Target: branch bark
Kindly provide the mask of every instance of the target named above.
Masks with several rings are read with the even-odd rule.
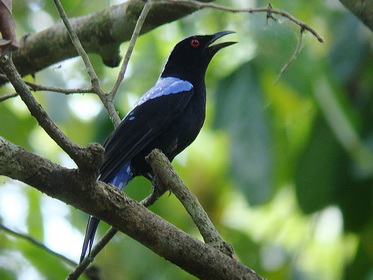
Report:
[[[155,149],[145,158],[151,166],[154,173],[163,189],[168,189],[177,197],[192,218],[203,238],[205,243],[219,250],[229,256],[235,258],[233,248],[230,244],[223,240],[209,218],[207,214],[199,202],[196,196],[190,192],[176,172],[167,158],[159,149]]]
[[[76,32],[87,53],[94,53],[99,54],[106,65],[112,67],[118,66],[121,60],[119,53],[119,47],[121,43],[130,39],[136,23],[144,5],[143,0],[132,0],[119,5],[112,6],[102,11],[89,15],[70,19],[72,26]],[[35,34],[29,34],[21,38],[19,50],[13,54],[13,61],[22,76],[32,74],[56,63],[78,55],[62,22]],[[199,8],[177,3],[154,3],[142,29],[141,35],[161,25],[174,21],[191,13],[199,9]],[[6,81],[2,79],[0,84],[4,84]]]
[[[159,255],[190,273],[201,279],[263,279],[250,269],[215,249],[190,236],[161,218],[130,198],[113,186],[100,182],[95,182],[89,179],[81,170],[64,168],[48,160],[23,149],[0,137],[0,174],[23,182],[54,198],[58,199],[97,217],[138,241]]]
[[[7,75],[7,77],[21,97],[32,115],[37,120],[39,124],[54,141],[70,156],[81,169],[86,170],[91,170],[94,179],[97,175],[97,171],[101,163],[103,154],[103,148],[98,145],[91,145],[87,148],[81,147],[72,142],[50,118],[47,113],[32,94],[15,68],[11,58],[0,61],[0,70]]]

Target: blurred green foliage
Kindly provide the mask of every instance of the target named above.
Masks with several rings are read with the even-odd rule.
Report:
[[[299,27],[281,17],[279,24],[271,21],[267,24],[265,14],[235,14],[205,9],[176,22],[161,27],[139,38],[124,82],[117,97],[117,107],[122,117],[138,97],[154,84],[171,49],[178,40],[191,34],[216,32],[225,29],[235,30],[238,44],[224,50],[215,57],[207,73],[208,107],[206,124],[197,140],[173,162],[186,184],[195,193],[225,239],[233,245],[240,260],[268,279],[373,279],[373,230],[372,207],[373,160],[373,72],[372,33],[337,1],[313,1],[273,0],[272,7],[287,11],[319,32],[326,40],[322,45],[309,34],[305,33],[302,50],[293,64],[276,82],[281,69],[290,59],[299,41]],[[85,214],[17,182],[1,177],[0,194],[0,222],[12,229],[28,234],[53,249],[73,259],[78,259],[86,221]],[[54,120],[72,140],[84,146],[93,141],[102,142],[113,128],[97,97],[88,94],[67,96],[48,92],[36,92],[36,96]],[[95,261],[105,279],[196,279],[122,234],[118,234]],[[63,279],[72,268],[58,258],[27,242],[0,231],[0,279]],[[53,143],[32,118],[18,97],[0,103],[0,135],[19,145],[69,167],[75,166],[71,160]],[[31,1],[14,1],[13,8],[19,38],[29,32],[36,32],[57,22],[58,17],[52,1],[35,0]],[[70,87],[84,87],[89,83],[80,59],[71,59],[36,74],[35,82],[46,85]],[[190,218],[175,197],[165,195],[150,209],[193,236],[200,237]],[[98,11],[117,2],[109,1],[67,0],[62,2],[69,16],[74,17]],[[91,58],[105,89],[110,89],[119,69],[106,69],[98,56],[92,54]],[[141,199],[149,193],[151,184],[142,178],[137,178],[126,189],[131,197]],[[255,1],[223,0],[217,3],[240,8],[267,6],[267,1]],[[0,88],[0,94],[11,92],[11,86]],[[99,236],[109,227],[101,222]]]

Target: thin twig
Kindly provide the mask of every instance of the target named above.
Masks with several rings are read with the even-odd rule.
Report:
[[[100,85],[98,77],[91,63],[89,58],[82,45],[76,33],[72,27],[62,6],[59,0],[54,0],[55,4],[57,8],[61,18],[63,21],[73,43],[78,53],[82,58],[84,63],[87,70],[88,75],[90,76],[92,88],[94,91],[100,98],[109,115],[109,116],[115,127],[119,126],[120,119],[115,109],[113,102],[113,98],[105,94]]]
[[[149,0],[145,4],[139,17],[137,21],[133,32],[124,58],[123,61],[120,72],[119,71],[118,77],[112,89],[109,94],[113,97],[114,97],[117,92],[120,85],[124,78],[125,73],[131,56],[138,37],[139,37],[141,29],[149,12],[151,8],[152,4]]]
[[[113,99],[123,79],[131,56],[138,37],[139,37],[141,29],[150,10],[152,5],[150,2],[146,2],[139,17],[137,21],[126,53],[116,82],[109,94],[110,98]],[[69,275],[67,279],[71,280],[76,279],[86,270],[89,265],[97,255],[107,244],[115,235],[118,231],[114,228],[110,228],[98,243],[94,247],[90,253]],[[160,193],[154,192],[142,201],[139,203],[146,207],[147,207],[153,204],[164,192]],[[114,122],[114,126],[116,127],[120,124]]]
[[[269,11],[267,12],[266,21],[266,25],[268,25],[269,19],[271,19],[275,22],[277,23],[280,21],[272,15],[272,12],[273,8],[270,2],[267,7],[268,7]]]
[[[252,13],[263,12],[267,13],[267,25],[269,19],[271,19],[278,23],[278,19],[273,16],[273,14],[276,14],[286,18],[293,22],[300,27],[300,37],[298,45],[294,53],[289,62],[281,69],[278,77],[275,83],[278,81],[283,74],[290,66],[295,60],[299,54],[301,48],[303,35],[304,31],[310,32],[320,43],[324,42],[323,37],[317,33],[314,29],[309,26],[301,21],[297,19],[287,12],[273,9],[272,5],[268,4],[267,8],[241,9],[235,9],[222,6],[212,3],[205,3],[192,0],[153,0],[157,3],[167,3],[171,2],[176,3],[192,6],[198,9],[206,8],[210,8],[234,13]]]
[[[119,231],[112,227],[111,227],[94,247],[90,253],[81,263],[76,266],[74,270],[70,272],[66,279],[67,280],[75,280],[79,278],[82,273],[84,273],[93,260],[97,255],[107,244],[115,235],[115,234]]]
[[[9,60],[1,61],[0,64],[0,68],[6,75],[8,79],[11,83],[26,105],[31,114],[36,118],[39,124],[54,141],[76,162],[78,166],[87,167],[87,150],[72,142],[51,119],[47,113],[40,104],[31,93],[29,89],[22,79],[20,75],[17,71],[10,56]]]
[[[32,237],[28,235],[23,233],[17,232],[7,227],[2,224],[0,224],[0,228],[9,234],[10,234],[18,238],[24,239],[25,240],[45,251],[61,259],[68,264],[72,266],[76,266],[78,264],[72,260],[61,254],[56,252],[49,248],[39,241]]]
[[[54,0],[54,2],[61,18],[67,30],[73,44],[78,53],[81,57],[82,58],[86,68],[91,80],[92,85],[97,92],[98,93],[102,93],[102,90],[99,81],[98,77],[91,63],[89,58],[82,45],[76,33],[72,27],[68,18],[60,1],[58,0]]]
[[[275,82],[275,84],[277,83],[282,76],[285,71],[287,71],[287,70],[294,61],[295,61],[299,54],[301,50],[303,38],[303,29],[301,29],[300,36],[297,46],[297,47],[293,54],[291,58],[282,69],[281,69],[279,74]]]
[[[131,56],[138,37],[139,37],[141,29],[150,10],[152,5],[150,2],[146,2],[139,17],[137,21],[128,47],[119,73],[116,82],[107,97],[112,101],[114,98],[123,79]],[[118,231],[114,228],[110,228],[102,238],[95,246],[87,257],[70,273],[67,279],[71,280],[76,279],[86,270],[89,265],[97,255],[107,244],[115,235]],[[156,197],[151,195],[142,202],[145,207],[149,206],[156,201]],[[112,120],[115,127],[119,126],[120,120]]]
[[[211,3],[207,3],[190,0],[153,0],[154,3],[175,3],[188,5],[198,9],[209,8],[230,12],[235,13],[253,13],[264,12],[268,14],[266,15],[271,15],[270,17],[271,19],[273,14],[277,14],[282,16],[288,19],[296,24],[301,27],[301,29],[307,30],[309,32],[315,37],[316,37],[319,42],[325,42],[322,36],[318,34],[315,30],[306,24],[292,16],[292,15],[284,11],[272,9],[271,5],[266,8],[242,9],[234,9]]]
[[[19,95],[18,94],[17,92],[16,92],[11,93],[3,94],[4,95],[0,96],[0,102],[4,101],[8,99],[13,98]]]
[[[67,95],[74,94],[80,94],[89,93],[87,94],[95,93],[92,89],[74,88],[63,88],[50,86],[46,86],[35,84],[27,81],[23,81],[30,87],[30,90],[35,91],[44,91],[60,93]],[[0,97],[0,102],[4,101],[11,98],[19,96],[20,95],[16,92],[12,92],[14,93],[8,93],[1,96]]]
[[[91,88],[64,88],[51,86],[47,86],[36,84],[31,82],[25,81],[26,84],[34,91],[48,91],[66,94],[85,93],[95,93],[93,89]]]
[[[61,93],[68,95],[68,94],[89,93],[95,93],[95,92],[92,87],[90,88],[70,88],[70,89],[58,87],[50,86],[46,86],[27,81],[24,80],[24,83],[29,86],[32,91],[47,91]],[[11,93],[2,95],[0,98],[0,102],[10,98],[15,97],[19,95],[16,91],[15,93]],[[7,76],[3,74],[0,74],[0,79],[8,80]]]
[[[232,9],[209,3],[202,3],[194,1],[172,0],[162,0],[153,2],[162,3],[175,2],[192,6],[200,9],[203,8],[210,8],[222,10],[235,13],[242,13],[267,12],[267,18],[275,19],[271,14],[277,14],[287,18],[301,27],[302,31],[307,30],[317,38],[321,42],[323,42],[323,38],[315,31],[310,27],[284,11],[273,10],[271,6],[267,8],[257,9]],[[200,228],[200,223],[195,221],[201,219],[193,214],[187,203],[192,201],[193,206],[194,208],[197,200],[195,196],[191,194],[184,185],[185,189],[179,190],[175,189],[174,192],[192,216],[200,230],[206,242],[211,244],[218,243],[218,247],[222,247],[221,243],[224,242],[224,247],[227,246],[225,241],[222,240],[216,230],[211,232],[212,223],[208,225],[208,229],[204,228],[205,227]],[[131,55],[142,26],[151,7],[151,3],[146,3],[137,22],[128,48],[121,67],[117,80],[109,94],[112,101],[124,77],[128,65],[129,59]],[[100,250],[105,247],[107,243],[115,234],[118,231],[112,227],[94,248],[89,256],[69,275],[68,279],[76,279],[83,272]],[[288,68],[295,58],[294,55],[292,59],[281,72],[281,74]],[[181,197],[181,195],[185,196],[187,192],[188,201]],[[297,49],[296,54],[299,53],[301,41]],[[59,3],[59,0],[54,1]]]

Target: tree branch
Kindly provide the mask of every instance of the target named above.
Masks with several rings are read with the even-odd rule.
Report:
[[[183,205],[191,217],[198,228],[205,242],[209,245],[219,250],[230,257],[235,257],[234,254],[233,248],[230,244],[223,240],[209,218],[207,214],[199,202],[196,196],[190,192],[176,172],[167,158],[159,149],[155,149],[148,155],[146,159],[151,166],[153,171],[159,182],[159,184],[170,190],[178,199]]]
[[[90,78],[92,90],[98,95],[107,111],[111,120],[116,128],[120,124],[120,119],[114,107],[113,98],[108,98],[108,97],[103,90],[100,84],[100,81],[87,54],[82,45],[65,12],[62,5],[59,0],[54,0],[56,6],[62,20],[67,30],[73,44],[79,55],[82,59],[86,68],[88,74]]]
[[[87,53],[95,53],[101,56],[105,65],[112,67],[118,66],[121,60],[119,53],[119,47],[121,43],[130,40],[138,18],[143,8],[144,4],[143,0],[132,0],[119,5],[112,6],[102,11],[85,16],[70,19],[71,25],[82,43],[82,45]],[[19,50],[13,54],[13,61],[21,76],[35,73],[58,62],[77,56],[77,52],[72,43],[65,27],[62,22],[35,34],[29,34],[21,38]],[[172,3],[154,3],[141,31],[141,35],[159,26],[176,20],[198,10],[198,8],[188,6],[184,4]],[[4,84],[6,80],[0,79],[0,84]]]
[[[31,93],[29,89],[26,85],[17,71],[10,56],[8,60],[0,61],[0,68],[2,72],[6,74],[7,77],[28,108],[31,114],[35,117],[39,124],[54,141],[72,158],[81,169],[86,170],[91,170],[91,177],[94,178],[98,175],[96,173],[100,166],[103,153],[103,148],[98,145],[91,145],[87,148],[84,148],[72,142],[59,128],[50,118],[47,113],[42,107]]]
[[[68,169],[55,164],[48,160],[25,150],[0,137],[0,174],[23,182],[45,193],[50,196],[65,202],[102,220],[138,241],[159,255],[190,273],[201,279],[263,279],[250,269],[215,249],[190,236],[161,218],[130,198],[113,186],[100,182],[93,182],[87,179],[83,171],[74,169]]]
[[[120,85],[124,78],[125,73],[137,39],[139,37],[140,33],[148,14],[150,11],[152,4],[149,0],[148,2],[146,2],[143,8],[141,13],[138,18],[131,37],[130,42],[128,47],[117,79],[112,89],[109,94],[113,99],[118,90]]]
[[[119,231],[112,226],[97,243],[87,257],[80,263],[76,267],[72,272],[68,275],[67,280],[73,280],[78,279],[83,272],[88,273],[87,271],[93,266],[87,267],[92,263],[95,258],[101,251],[110,241],[114,236]],[[152,205],[158,198],[163,195],[166,189],[158,188],[152,192],[152,194],[147,197],[138,204],[148,207]]]
[[[143,0],[133,0],[119,5],[115,5],[97,13],[77,18],[70,19],[71,24],[77,35],[79,37],[86,52],[99,54],[107,66],[114,67],[119,65],[121,59],[119,55],[119,47],[122,42],[127,41],[131,38],[135,25],[144,5]],[[13,54],[13,60],[21,76],[35,73],[47,67],[56,63],[76,56],[77,52],[72,44],[68,34],[62,23],[59,23],[47,29],[37,33],[24,36],[20,41],[20,46],[18,51]],[[201,9],[208,8],[217,9],[229,12],[238,13],[245,13],[264,12],[272,18],[276,14],[287,18],[315,36],[321,43],[324,39],[311,27],[295,18],[291,15],[283,11],[275,10],[270,7],[257,9],[234,9],[203,2],[211,2],[214,0],[196,1],[174,0],[152,0],[152,8],[145,22],[140,34],[143,34],[161,25],[171,22],[187,15]],[[0,79],[0,85],[7,81],[3,79]]]
[[[47,114],[37,102],[10,61],[1,63],[1,68],[39,123],[55,142],[70,155],[79,166],[79,170],[64,168],[24,150],[0,137],[0,174],[22,181],[53,197],[70,204],[106,222],[116,228],[109,231],[107,235],[109,239],[114,235],[117,229],[127,234],[163,257],[201,279],[263,279],[251,270],[211,247],[195,239],[168,223],[128,197],[117,189],[107,184],[94,180],[100,162],[99,157],[103,155],[101,146],[93,145],[87,150],[71,142],[50,119]],[[105,95],[99,85],[99,81],[78,38],[82,40],[84,48],[89,52],[97,52],[108,66],[117,66],[120,61],[118,48],[121,42],[130,38],[136,22],[138,24],[133,36],[117,82],[110,94],[113,97],[123,76],[135,40],[140,33],[141,25],[145,23],[142,33],[146,32],[159,25],[173,20],[199,9],[210,8],[233,12],[267,12],[267,18],[275,19],[272,14],[284,16],[300,26],[302,32],[307,29],[322,42],[323,38],[311,28],[283,11],[273,10],[271,6],[261,9],[231,9],[216,5],[200,3],[195,1],[171,0],[152,1],[153,8],[145,22],[148,10],[142,1],[137,0],[107,9],[99,13],[71,20],[71,25],[59,4],[59,0],[55,0],[68,31],[60,23],[47,30],[24,38],[20,50],[15,56],[15,60],[22,74],[33,73],[56,62],[76,55],[76,50],[70,43],[69,34],[83,59],[91,76],[92,88],[101,97]],[[162,183],[173,191],[193,218],[206,242],[219,249],[225,248],[230,256],[234,252],[221,238],[203,211],[195,210],[198,206],[197,200],[187,189],[170,166],[169,161],[166,169],[161,164],[157,167],[158,156],[149,157],[155,172]],[[142,21],[136,21],[142,10]],[[43,44],[41,40],[47,40],[48,44]],[[188,251],[181,250],[188,247]]]
[[[92,86],[99,95],[104,93],[103,92],[100,85],[99,79],[92,65],[90,60],[81,43],[76,33],[71,25],[63,8],[59,0],[54,0],[55,4],[56,7],[65,26],[67,30],[71,40],[75,48],[82,59],[84,63],[87,70],[87,72],[90,77]]]
[[[37,247],[62,260],[66,263],[72,266],[76,266],[76,262],[59,253],[54,251],[46,246],[42,243],[34,238],[28,235],[23,233],[17,232],[7,227],[2,224],[0,224],[0,229],[11,235],[21,239],[23,239],[29,242]]]
[[[267,8],[238,9],[225,7],[223,6],[211,3],[202,3],[198,1],[188,0],[154,0],[155,3],[174,3],[187,5],[194,8],[199,9],[209,8],[234,13],[258,13],[263,12],[267,13],[267,19],[270,18],[276,21],[272,14],[276,14],[286,18],[294,23],[300,27],[302,31],[308,31],[321,43],[325,42],[324,41],[323,37],[319,34],[313,28],[294,17],[290,14],[284,11],[273,9],[270,3]]]

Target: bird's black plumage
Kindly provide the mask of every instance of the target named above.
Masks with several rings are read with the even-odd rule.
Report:
[[[125,116],[120,124],[104,143],[105,150],[104,161],[100,170],[99,180],[113,184],[122,190],[133,177],[141,175],[151,179],[152,175],[151,169],[144,158],[155,148],[159,149],[172,161],[174,157],[192,143],[197,136],[203,124],[205,118],[206,92],[204,77],[209,63],[215,54],[221,49],[236,42],[228,42],[212,45],[218,38],[234,32],[230,31],[223,31],[211,35],[193,36],[184,39],[177,44],[172,51],[157,83],[146,93],[142,96],[131,111]],[[88,223],[80,261],[84,259],[87,249],[91,250],[92,244],[99,220],[91,216]]]

